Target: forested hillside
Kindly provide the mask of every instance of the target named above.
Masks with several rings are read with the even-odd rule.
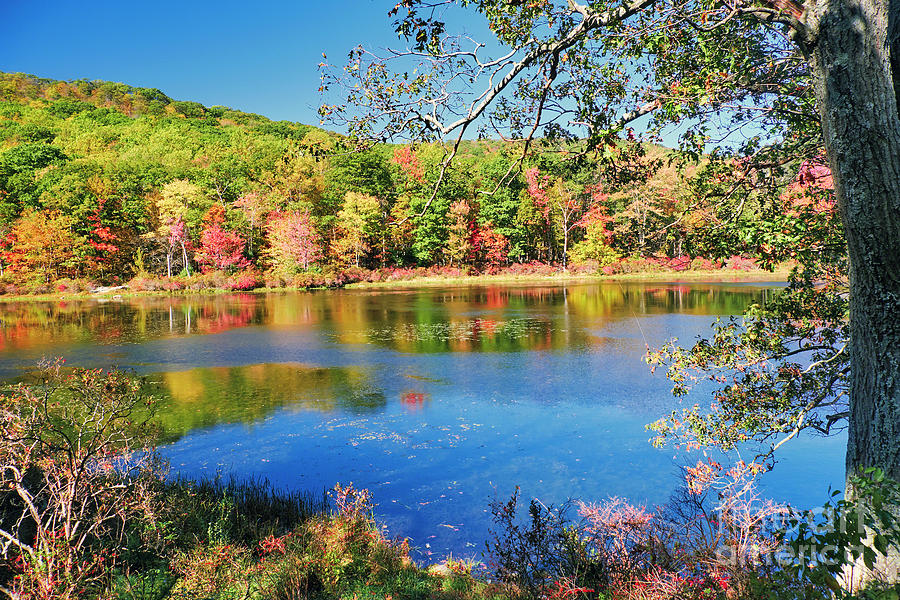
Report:
[[[214,272],[231,275],[231,287],[311,281],[308,275],[360,268],[446,267],[463,271],[496,269],[515,263],[545,263],[561,269],[576,264],[613,270],[628,256],[642,256],[684,267],[708,250],[706,232],[718,222],[714,210],[697,199],[696,185],[685,180],[697,167],[679,167],[661,146],[622,143],[586,157],[572,151],[544,152],[517,164],[523,150],[519,142],[467,141],[432,198],[445,150],[437,146],[381,145],[365,149],[351,147],[343,137],[309,125],[278,121],[228,108],[174,100],[159,90],[98,81],[55,81],[22,74],[0,74],[0,288],[8,292],[45,290],[55,281],[80,278],[103,283]]]

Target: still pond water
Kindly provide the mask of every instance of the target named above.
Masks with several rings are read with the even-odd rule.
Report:
[[[715,317],[740,314],[746,305],[776,292],[777,284],[733,284],[597,283],[562,286],[502,286],[157,298],[104,302],[0,303],[0,378],[16,378],[43,357],[63,356],[74,366],[127,367],[150,377],[165,398],[161,416],[168,439],[164,451],[174,471],[192,476],[264,476],[277,486],[313,490],[349,482],[372,490],[378,516],[392,535],[408,536],[422,559],[436,560],[448,554],[479,558],[489,527],[488,502],[507,498],[518,484],[524,496],[558,503],[570,497],[597,501],[613,495],[649,505],[664,503],[679,481],[678,466],[698,459],[650,446],[644,425],[677,407],[662,374],[651,375],[641,359],[647,348],[675,336],[687,343],[706,331]],[[799,505],[816,506],[826,498],[828,485],[840,486],[844,438],[796,440],[764,482],[766,494]],[[707,402],[699,392],[687,402]]]

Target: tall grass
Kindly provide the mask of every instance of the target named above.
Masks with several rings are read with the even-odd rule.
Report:
[[[174,521],[183,519],[179,529],[197,539],[207,542],[216,537],[233,543],[250,544],[271,535],[281,535],[308,521],[313,517],[326,515],[330,509],[326,489],[317,492],[277,488],[268,479],[260,477],[240,479],[232,475],[227,477],[192,479],[181,477],[174,478],[161,483],[161,495],[169,506],[177,509],[177,513],[169,516]]]

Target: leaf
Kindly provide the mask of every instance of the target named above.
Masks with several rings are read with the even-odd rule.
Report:
[[[875,564],[876,560],[876,556],[875,551],[871,548],[867,546],[863,550],[863,561],[865,565],[869,570],[874,569]]]

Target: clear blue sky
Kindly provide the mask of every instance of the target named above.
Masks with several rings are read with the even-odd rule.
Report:
[[[379,47],[400,45],[387,16],[394,0],[272,1],[162,2],[94,0],[89,2],[70,0],[0,0],[0,71],[29,73],[55,79],[97,79],[158,88],[174,99],[196,101],[208,105],[224,105],[273,118],[318,124],[316,109],[319,104],[317,65],[324,50],[333,64],[343,64],[348,51],[359,43]]]
[[[359,43],[370,48],[398,47],[404,45],[394,33],[388,13],[397,0],[276,0],[203,2],[187,0],[177,3],[137,0],[0,0],[0,71],[28,73],[54,79],[97,79],[159,89],[174,99],[196,101],[208,106],[223,105],[277,119],[318,125],[319,81],[317,66],[326,51],[330,63],[343,66],[348,52]],[[480,16],[458,12],[448,16],[453,31],[468,33],[480,41],[493,39]],[[668,146],[676,143],[674,130],[663,137]]]

